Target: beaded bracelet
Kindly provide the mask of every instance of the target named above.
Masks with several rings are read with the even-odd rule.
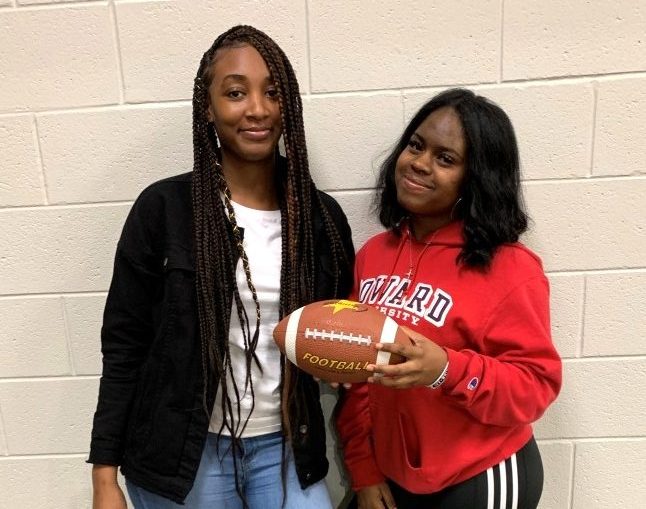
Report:
[[[448,372],[448,370],[449,364],[448,359],[444,368],[440,374],[436,379],[434,382],[427,386],[428,387],[432,389],[436,389],[442,385],[446,379]]]

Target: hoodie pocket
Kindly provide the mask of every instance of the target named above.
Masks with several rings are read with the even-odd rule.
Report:
[[[422,462],[421,451],[418,432],[414,422],[408,418],[405,414],[399,414],[398,416],[402,449],[406,463],[409,468],[414,470],[422,468]]]
[[[407,416],[408,409],[402,405],[401,396],[391,389],[380,387],[375,385],[370,392],[370,410],[373,416],[373,444],[378,460],[387,476],[389,472],[420,470],[422,462],[420,447],[419,432],[415,419]]]

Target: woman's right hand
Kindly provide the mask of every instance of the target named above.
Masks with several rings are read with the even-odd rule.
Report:
[[[358,509],[396,509],[395,502],[389,487],[386,483],[380,483],[380,484],[369,486],[358,491],[357,494]]]
[[[108,465],[94,465],[92,473],[93,487],[93,509],[127,509],[126,500],[124,494],[117,481],[117,467]]]

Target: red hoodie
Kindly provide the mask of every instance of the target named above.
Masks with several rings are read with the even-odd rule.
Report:
[[[559,392],[561,381],[561,361],[551,341],[549,314],[549,290],[540,259],[520,243],[503,245],[496,251],[489,271],[482,271],[455,264],[462,245],[462,223],[454,222],[438,230],[423,243],[410,239],[407,229],[399,237],[392,232],[385,232],[370,239],[357,254],[353,298],[372,305],[398,322],[422,334],[445,348],[450,362],[446,381],[436,390],[424,387],[399,390],[371,384],[356,384],[345,395],[336,422],[344,448],[345,462],[355,490],[383,482],[386,476],[412,493],[433,493],[477,475],[519,450],[532,436],[531,423],[540,417]],[[413,268],[410,280],[405,276]]]

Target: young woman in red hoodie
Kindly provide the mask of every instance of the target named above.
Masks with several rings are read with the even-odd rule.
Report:
[[[393,366],[372,366],[375,375],[365,384],[353,385],[343,396],[337,423],[359,508],[523,509],[536,508],[542,491],[543,469],[531,426],[557,396],[561,383],[561,363],[550,336],[549,287],[539,258],[517,240],[527,227],[527,217],[522,207],[518,150],[513,128],[506,114],[495,104],[466,90],[452,89],[435,96],[417,112],[381,169],[376,202],[380,220],[388,230],[370,239],[356,255],[354,299],[368,303],[409,329],[411,346],[379,345],[381,349],[405,356],[406,362]]]

